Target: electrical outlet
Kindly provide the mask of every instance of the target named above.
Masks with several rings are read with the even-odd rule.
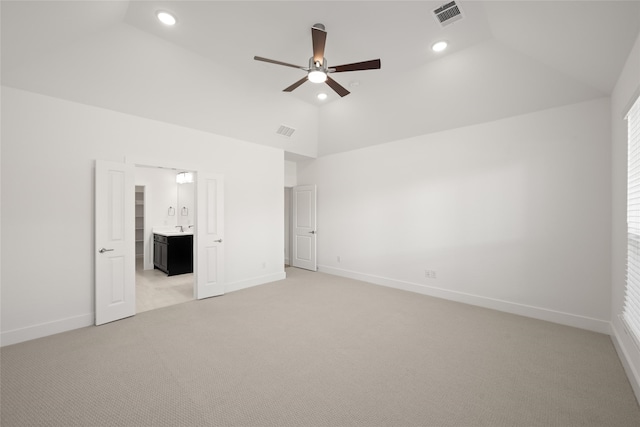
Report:
[[[341,261],[341,260],[340,256],[335,257],[337,258],[337,262],[340,263]]]
[[[436,279],[436,271],[434,270],[425,270],[425,278],[434,279]]]
[[[266,262],[263,262],[262,264],[262,268],[265,269],[266,267]]]

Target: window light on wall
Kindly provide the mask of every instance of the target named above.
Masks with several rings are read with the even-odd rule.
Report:
[[[627,266],[625,296],[622,317],[625,324],[635,339],[636,343],[640,346],[640,96],[635,102],[627,115],[628,129],[628,156],[627,219],[628,235]]]

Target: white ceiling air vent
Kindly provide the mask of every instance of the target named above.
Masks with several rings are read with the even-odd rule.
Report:
[[[434,10],[434,15],[443,28],[444,27],[453,23],[459,20],[463,17],[462,13],[459,7],[454,0],[451,2],[447,3]]]
[[[283,136],[287,137],[291,137],[292,135],[295,131],[295,129],[287,126],[285,125],[280,125],[276,133]]]

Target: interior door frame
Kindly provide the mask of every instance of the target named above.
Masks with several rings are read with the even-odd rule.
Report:
[[[284,262],[286,266],[292,266],[292,248],[293,244],[292,240],[293,232],[293,223],[292,219],[293,211],[293,206],[292,202],[293,194],[293,186],[284,186],[285,212],[285,234],[284,238],[285,242],[285,253]]]

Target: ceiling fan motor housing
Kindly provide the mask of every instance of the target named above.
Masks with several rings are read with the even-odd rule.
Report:
[[[312,56],[309,60],[309,71],[319,71],[327,73],[328,71],[326,58],[323,58],[322,63],[320,64],[315,62],[313,57]]]

